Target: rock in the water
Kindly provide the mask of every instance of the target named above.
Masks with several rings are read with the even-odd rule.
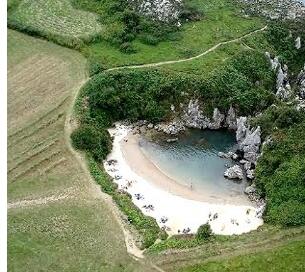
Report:
[[[237,120],[235,111],[233,107],[231,105],[230,107],[227,114],[226,121],[226,126],[229,128],[227,129],[236,130],[237,128]]]
[[[240,166],[239,165],[235,165],[229,168],[224,172],[224,176],[230,179],[238,179],[242,180],[243,178],[243,172]]]
[[[252,180],[253,178],[254,180],[255,175],[254,174],[254,170],[248,169],[246,172],[246,176],[247,178]]]
[[[169,143],[175,142],[178,141],[178,138],[169,138],[171,139],[167,139],[166,142]]]
[[[246,171],[251,169],[251,162],[245,160],[245,164],[244,162],[243,166]]]
[[[218,156],[221,158],[229,158],[230,156],[226,153],[222,152],[218,152]]]
[[[222,115],[219,110],[217,109],[219,108],[215,108],[213,112],[213,114],[212,121],[208,124],[208,128],[211,129],[217,129],[221,128],[223,122],[225,117],[223,113]]]
[[[256,189],[254,185],[253,185],[246,187],[244,192],[248,195],[253,194],[256,192]]]

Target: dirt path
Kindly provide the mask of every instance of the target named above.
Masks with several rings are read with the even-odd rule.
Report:
[[[238,38],[233,39],[228,41],[221,42],[203,52],[198,55],[189,58],[160,62],[147,64],[128,66],[121,66],[112,68],[105,70],[105,72],[110,71],[124,69],[130,69],[145,68],[161,66],[165,65],[178,63],[191,61],[200,58],[205,55],[206,55],[211,52],[216,50],[220,46],[232,43],[237,42],[243,39],[259,32],[265,31],[267,29],[267,25],[262,28],[254,31],[253,31]]]
[[[71,198],[75,197],[75,190],[72,189],[74,188],[69,188],[69,189],[62,193],[57,195],[51,195],[46,197],[33,199],[27,199],[19,201],[8,203],[7,207],[8,209],[17,208],[21,208],[30,206],[43,205],[50,203],[56,202],[64,199]]]
[[[71,153],[76,159],[82,168],[88,179],[90,181],[89,188],[92,196],[99,198],[106,202],[113,213],[117,221],[121,227],[124,234],[127,251],[132,256],[137,259],[143,258],[143,251],[138,248],[135,243],[134,238],[132,234],[124,224],[121,218],[121,212],[117,206],[113,202],[111,197],[107,194],[101,191],[100,186],[93,179],[87,167],[86,161],[82,154],[81,154],[74,149],[71,144],[70,137],[71,134],[74,129],[73,122],[73,108],[81,87],[86,81],[83,81],[74,93],[73,99],[67,113],[66,118],[64,130],[65,137],[67,145]],[[128,66],[124,66],[112,68],[105,70],[104,72],[123,69],[132,69],[152,67],[160,66],[164,65],[190,61],[197,59],[215,50],[219,47],[226,44],[233,43],[239,41],[244,38],[248,37],[258,32],[266,30],[267,26],[263,27],[263,28],[253,31],[238,38],[231,40],[219,43],[207,50],[200,54],[190,58],[146,64],[140,65]],[[163,271],[160,267],[153,265],[153,269],[154,268],[159,271]]]

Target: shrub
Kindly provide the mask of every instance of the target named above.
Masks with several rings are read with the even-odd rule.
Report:
[[[211,235],[212,235],[212,231],[209,223],[208,223],[201,225],[198,229],[196,234],[196,238],[199,240],[206,240],[210,239]]]
[[[80,150],[84,150],[90,152],[96,160],[101,161],[106,158],[107,154],[110,152],[112,145],[110,136],[107,130],[103,129],[98,129],[95,127],[88,125],[82,125],[71,134],[72,143],[75,148]]]
[[[120,47],[120,51],[124,53],[129,54],[136,53],[136,51],[133,46],[130,42],[125,42],[121,44]]]

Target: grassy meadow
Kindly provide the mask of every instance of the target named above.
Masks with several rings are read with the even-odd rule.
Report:
[[[150,271],[149,265],[144,267],[127,254],[122,231],[106,201],[101,196],[88,176],[71,153],[68,147],[64,130],[65,119],[76,92],[87,78],[86,61],[80,54],[45,41],[30,37],[12,30],[8,30],[8,142],[8,269],[12,271]]]

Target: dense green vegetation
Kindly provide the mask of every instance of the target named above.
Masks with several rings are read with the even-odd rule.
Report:
[[[99,42],[85,45],[81,50],[93,66],[99,66],[103,68],[108,68],[118,66],[148,63],[191,57],[204,51],[221,41],[229,40],[235,38],[264,26],[259,18],[243,18],[238,14],[238,10],[234,4],[230,1],[224,0],[203,1],[199,0],[184,0],[184,10],[193,9],[204,15],[198,20],[195,18],[186,22],[176,31],[176,27],[169,29],[163,24],[161,28],[155,21],[150,34],[145,29],[140,31],[137,35],[132,36],[136,38],[128,42],[134,50],[133,54],[126,54],[120,51],[119,47],[114,45],[111,41],[112,34],[108,36],[104,35],[105,38]],[[99,5],[99,1],[82,0],[81,1],[75,0],[74,2],[87,3],[78,7],[85,9],[92,5],[92,10],[94,10],[92,3]],[[123,25],[120,22],[119,26],[107,27],[108,31],[115,31]],[[157,40],[163,40],[152,46],[151,42],[156,43],[156,35],[158,35]],[[167,31],[164,35],[159,33],[163,28]],[[100,9],[98,13],[103,14],[104,9]],[[142,17],[141,22],[149,20]],[[149,42],[144,40],[148,38]]]
[[[305,115],[298,112],[297,115],[295,110],[285,111],[285,109],[280,113],[280,117],[286,115],[287,119],[274,118],[274,125],[280,123],[279,127],[274,129],[272,136],[272,142],[264,147],[263,154],[258,163],[256,173],[257,173],[256,184],[261,193],[267,200],[267,209],[265,217],[266,221],[287,226],[301,225],[305,225],[305,159],[304,155],[305,149]]]
[[[117,0],[107,0],[102,2],[94,0],[72,0],[74,7],[96,13],[100,16],[100,22],[108,27],[104,36],[104,40],[119,48],[120,51],[124,53],[135,53],[136,50],[131,42],[138,38],[142,43],[153,46],[164,40],[172,40],[180,37],[177,33],[179,29],[176,24],[176,22],[162,22],[150,17],[141,15],[136,6],[136,2]],[[181,7],[181,20],[186,21],[199,20],[201,17],[201,12],[191,5],[183,3]]]
[[[179,270],[185,272],[212,272],[221,271],[228,272],[232,271],[236,272],[240,271],[241,272],[245,271],[250,272],[252,271],[285,272],[289,271],[294,272],[299,272],[304,271],[305,267],[304,259],[305,251],[305,245],[304,241],[295,241],[283,246],[271,250],[266,249],[265,251],[257,253],[253,253],[239,256],[234,256],[223,259],[211,261],[203,264],[196,265],[186,268]]]

